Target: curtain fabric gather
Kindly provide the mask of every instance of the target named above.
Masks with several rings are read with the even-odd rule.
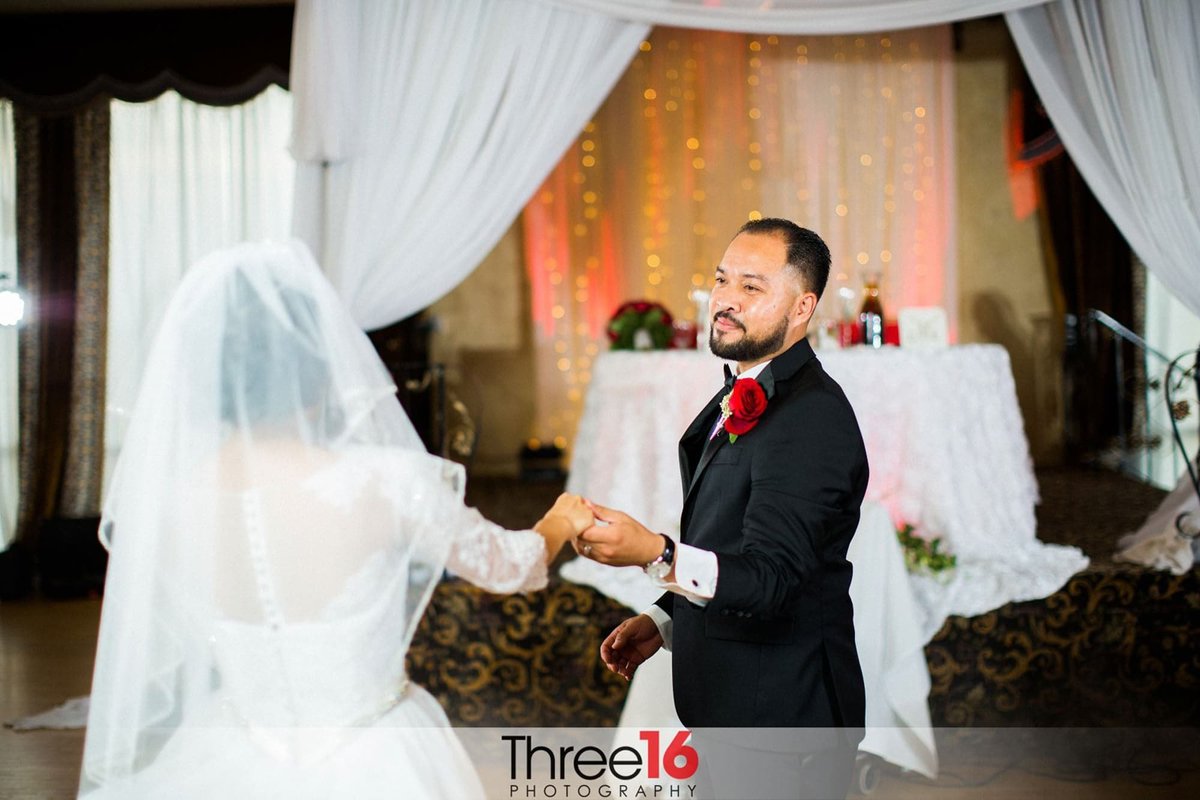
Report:
[[[715,4],[710,0],[540,0],[549,5],[650,24],[757,34],[800,34],[815,35],[867,33],[926,26],[1007,12],[1043,3],[1048,0],[770,0],[724,0]]]
[[[1200,151],[1195,146],[1195,132],[1200,129],[1200,12],[1194,4],[1137,0],[1062,0],[1007,15],[1008,24],[1030,77],[1066,147],[1098,199],[1145,264],[1193,313],[1200,313],[1200,277],[1195,255],[1200,249]]]
[[[411,2],[303,0],[297,3],[292,78],[297,100],[293,149],[298,161],[294,234],[307,241],[361,326],[368,329],[382,327],[428,306],[460,283],[493,247],[624,70],[647,31],[647,26],[521,0],[415,0]]]

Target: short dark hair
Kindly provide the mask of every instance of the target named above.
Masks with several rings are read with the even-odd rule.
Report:
[[[820,298],[827,284],[831,261],[829,249],[819,235],[788,220],[779,218],[763,218],[746,222],[738,231],[735,237],[744,233],[760,235],[776,235],[783,239],[786,245],[786,263],[800,274],[807,289],[815,293]]]

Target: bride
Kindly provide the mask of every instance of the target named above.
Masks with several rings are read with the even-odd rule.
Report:
[[[149,798],[482,797],[480,781],[436,700],[404,677],[405,655],[417,624],[445,568],[492,592],[528,591],[546,586],[548,563],[566,541],[593,521],[580,499],[563,494],[532,531],[505,531],[463,504],[463,469],[427,453],[397,400],[391,378],[302,245],[241,245],[206,258],[191,269],[170,305],[146,368],[121,457],[105,504],[102,534],[110,555],[80,786],[80,797]]]

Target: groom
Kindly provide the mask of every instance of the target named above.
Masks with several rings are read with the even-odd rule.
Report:
[[[818,235],[784,219],[763,219],[745,224],[729,245],[717,269],[710,303],[712,352],[737,364],[737,371],[685,431],[679,449],[684,496],[679,546],[619,511],[594,506],[598,524],[581,533],[574,545],[582,556],[611,565],[641,565],[666,591],[649,610],[620,624],[603,642],[600,656],[608,668],[626,677],[662,646],[673,651],[673,695],[681,721],[692,730],[701,758],[701,780],[715,797],[845,797],[864,723],[864,688],[855,644],[847,549],[857,525],[868,476],[865,449],[854,414],[839,385],[827,375],[804,337],[829,273],[830,253]],[[719,731],[731,728],[789,729],[782,732]]]

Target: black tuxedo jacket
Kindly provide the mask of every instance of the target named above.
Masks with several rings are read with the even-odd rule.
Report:
[[[758,379],[769,401],[756,427],[730,444],[724,430],[706,447],[707,438],[718,418],[723,388],[692,423],[679,444],[685,499],[681,523],[682,542],[717,553],[718,571],[716,594],[704,608],[668,591],[656,603],[673,618],[673,681],[675,702],[681,721],[688,727],[765,727],[846,728],[846,735],[857,742],[864,722],[864,686],[855,643],[847,548],[857,526],[868,477],[865,448],[853,410],[837,383],[826,374],[806,339],[774,358]]]

